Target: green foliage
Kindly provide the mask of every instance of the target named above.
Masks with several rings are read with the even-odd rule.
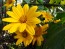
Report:
[[[55,0],[50,0],[50,2],[48,3],[53,4]]]
[[[61,13],[58,13],[56,18],[59,19],[61,19],[61,22],[62,24],[65,23],[65,12]]]
[[[61,23],[57,24],[51,23],[49,29],[48,30],[47,39],[43,46],[43,49],[64,49],[65,43],[65,24],[63,25],[59,24]]]
[[[59,4],[64,5],[65,4],[65,0],[50,0],[50,2],[48,3],[53,4],[58,4],[61,3]]]
[[[62,2],[61,0],[61,5],[65,5],[65,0],[63,0]]]
[[[56,4],[61,2],[63,0],[55,0]]]
[[[30,3],[30,0],[23,0],[27,3]]]
[[[43,2],[43,0],[37,0],[38,2],[38,3],[42,4]]]

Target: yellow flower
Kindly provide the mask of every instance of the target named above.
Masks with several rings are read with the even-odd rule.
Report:
[[[52,21],[53,17],[49,12],[43,11],[42,10],[42,14],[45,19],[44,22],[46,22],[53,21],[53,19]]]
[[[41,44],[41,41],[45,40],[44,39],[42,35],[46,34],[47,32],[46,31],[48,28],[48,24],[45,24],[45,25],[38,27],[40,28],[36,27],[35,30],[35,35],[30,35],[26,30],[23,32],[22,33],[18,31],[15,33],[17,35],[13,37],[16,39],[17,39],[16,45],[20,45],[18,44],[22,43],[26,46],[29,46],[27,45],[31,44],[32,41],[33,46],[36,41],[37,41],[38,46],[42,45]]]
[[[43,40],[44,42],[44,39],[42,35],[38,36],[40,37],[34,37],[32,43],[33,46],[35,42],[36,42],[38,46],[41,46],[42,42]]]
[[[16,39],[18,39],[16,43],[16,45],[19,45],[20,43],[24,43],[24,46],[28,46],[32,41],[33,40],[33,36],[29,34],[25,31],[21,33],[22,32],[17,31],[16,34],[17,35],[13,37]]]
[[[7,0],[5,5],[3,6],[6,6],[6,10],[7,9],[14,5],[15,0]]]
[[[34,35],[35,33],[35,32],[34,28],[36,24],[40,23],[40,21],[37,17],[41,15],[41,12],[36,12],[36,11],[38,7],[37,6],[33,6],[29,9],[28,3],[27,5],[26,3],[23,7],[23,9],[19,3],[16,7],[14,6],[12,7],[12,11],[7,11],[7,14],[11,17],[7,18],[3,18],[2,20],[6,22],[10,22],[10,24],[6,25],[3,29],[3,30],[7,30],[11,33],[16,32],[18,30],[21,32],[23,32],[25,29],[29,34]]]
[[[46,31],[48,28],[48,24],[45,24],[45,25],[38,27],[35,28],[35,34],[33,38],[32,44],[33,46],[36,41],[37,43],[37,45],[40,46],[42,41],[44,41],[44,39],[42,35],[46,34],[47,32]]]
[[[57,23],[61,21],[59,18],[58,20],[54,20],[54,23]]]

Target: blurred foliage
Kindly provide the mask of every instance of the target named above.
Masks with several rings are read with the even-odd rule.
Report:
[[[57,4],[61,2],[63,0],[50,0],[49,4],[50,3],[51,4],[56,3]]]
[[[65,44],[65,24],[63,25],[59,24],[61,23],[56,24],[52,23],[51,22],[50,27],[48,30],[47,38],[45,43],[43,45],[43,49],[64,49],[65,47],[64,48]]]
[[[27,3],[30,3],[30,0],[23,0]]]
[[[61,23],[64,24],[65,22],[65,12],[61,13],[58,13],[57,15],[57,19],[61,18],[59,19],[61,19]]]
[[[65,4],[65,0],[50,0],[50,2],[48,3],[53,4],[59,4],[64,5]]]

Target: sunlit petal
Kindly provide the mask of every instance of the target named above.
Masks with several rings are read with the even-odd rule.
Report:
[[[25,15],[26,15],[29,9],[29,8],[28,4],[25,4],[23,8]]]
[[[19,30],[21,32],[23,32],[26,28],[26,23],[22,23],[21,25],[20,23]]]
[[[3,18],[2,21],[9,22],[19,22],[19,21],[13,18]]]
[[[8,31],[11,33],[13,33],[17,31],[19,26],[20,26],[20,23],[15,23],[17,24],[13,24],[13,25]]]
[[[22,39],[18,39],[16,43],[16,45],[20,45],[18,44],[22,43],[23,40]]]
[[[34,35],[35,35],[35,31],[33,27],[28,25],[26,26],[26,30],[29,34]]]
[[[31,17],[31,16],[35,11],[36,13],[36,11],[38,7],[36,6],[32,6],[34,7],[31,7],[27,14],[27,17]]]
[[[4,25],[3,30],[9,30],[12,26],[12,24],[9,24],[5,26]]]

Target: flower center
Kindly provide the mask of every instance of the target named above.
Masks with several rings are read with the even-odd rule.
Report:
[[[23,32],[22,35],[25,39],[28,35],[27,32]]]
[[[41,31],[42,31],[41,27],[40,26],[39,28],[35,28],[35,35],[33,36],[38,37],[43,34],[42,33]]]
[[[18,20],[22,23],[26,23],[27,19],[25,16],[23,17],[22,17]]]

